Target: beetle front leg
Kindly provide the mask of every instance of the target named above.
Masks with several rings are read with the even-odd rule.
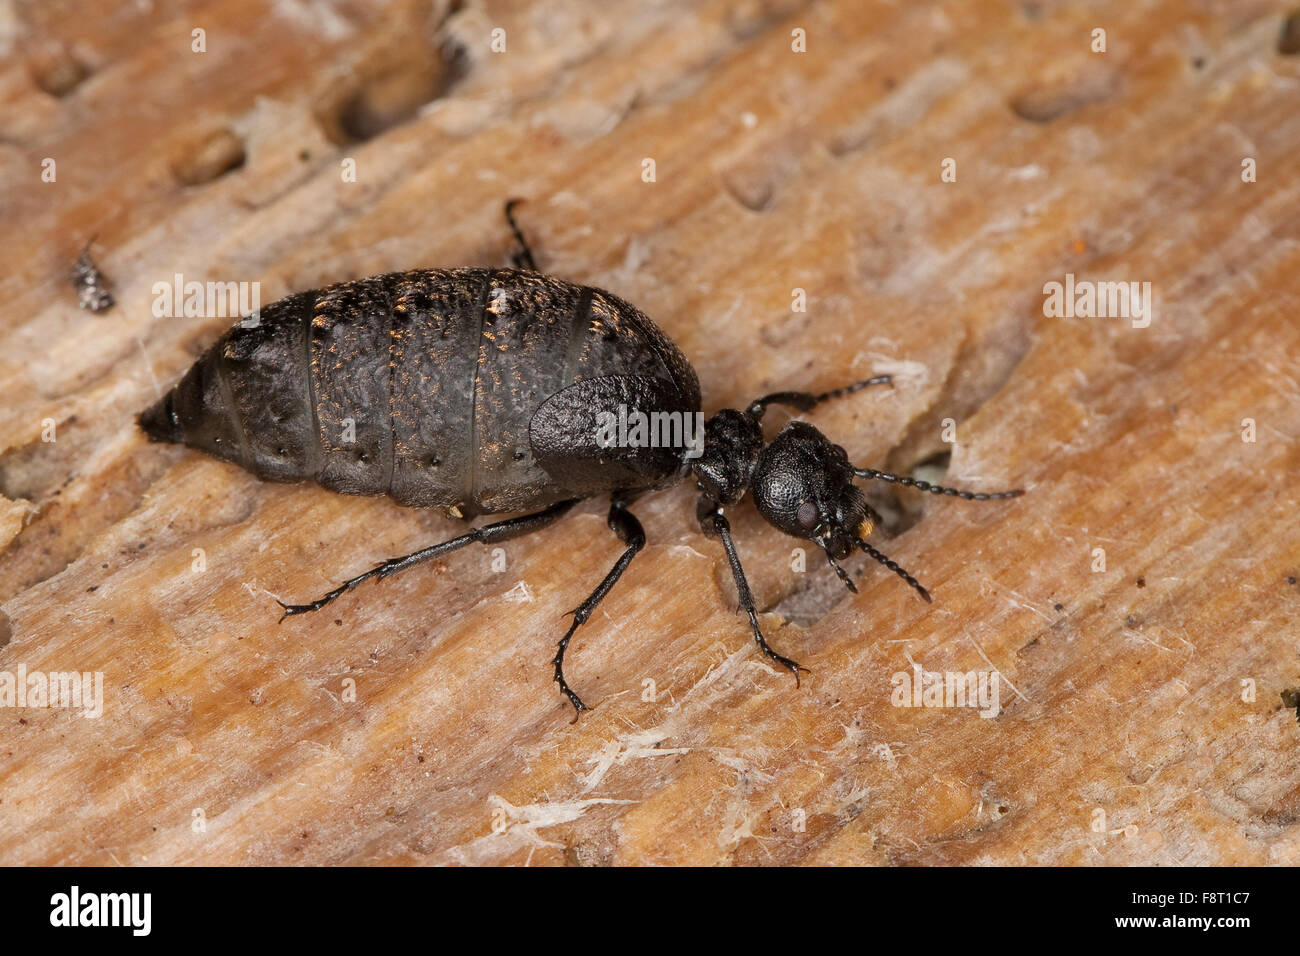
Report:
[[[809,669],[778,653],[768,644],[761,631],[753,598],[736,549],[732,539],[730,525],[723,513],[720,505],[702,497],[697,512],[701,519],[702,526],[707,522],[711,527],[705,531],[720,536],[732,571],[738,594],[740,607],[747,614],[754,638],[760,649],[769,659],[791,671],[796,679],[796,687],[800,686],[800,671],[811,673]]]
[[[761,419],[769,405],[776,404],[792,407],[801,412],[807,412],[824,402],[845,396],[874,385],[892,384],[892,376],[885,374],[855,382],[849,385],[818,394],[805,392],[785,392],[773,393],[762,397],[751,403],[746,413],[755,418]]]

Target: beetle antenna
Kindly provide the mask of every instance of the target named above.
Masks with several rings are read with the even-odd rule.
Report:
[[[915,589],[927,603],[932,603],[932,598],[926,588],[922,585],[906,570],[871,545],[861,539],[857,539],[858,546],[868,555],[894,572]]]
[[[925,481],[868,468],[855,468],[854,473],[857,477],[882,480],[933,493],[957,497],[967,500],[992,500],[1014,498],[1025,494],[1023,489],[992,493],[976,493],[943,486],[935,485]]]
[[[835,559],[830,550],[826,539],[818,537],[817,541],[825,553],[830,564],[849,591],[856,594],[858,591],[850,576],[846,571]]]

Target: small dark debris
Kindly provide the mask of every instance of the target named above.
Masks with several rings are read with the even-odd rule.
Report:
[[[1125,621],[1125,626],[1131,628],[1137,628],[1141,623],[1140,619],[1134,615],[1128,615]]]
[[[1143,588],[1146,586],[1145,577],[1138,577],[1135,583],[1138,588]]]
[[[1192,59],[1192,66],[1197,70],[1202,70],[1206,65],[1206,58],[1202,56],[1197,56]]]
[[[20,725],[26,725],[28,722],[26,718],[19,718],[19,721]]]
[[[1300,723],[1300,687],[1284,689],[1281,693],[1281,700],[1284,707],[1290,709],[1295,709],[1297,716],[1297,722]]]
[[[86,592],[88,593],[92,593],[98,590],[99,586],[97,585],[87,587]]]
[[[1297,579],[1295,575],[1291,575],[1286,578],[1288,584],[1293,585],[1297,584]]]
[[[1065,609],[1061,603],[1055,603],[1053,606],[1054,610],[1058,612],[1061,612]]]
[[[73,285],[77,289],[80,307],[95,313],[108,310],[114,305],[115,301],[108,288],[105,278],[96,265],[90,255],[90,249],[96,237],[92,237],[81,253],[74,266]]]
[[[333,623],[337,626],[341,626],[342,624],[342,620],[338,618],[336,618]]]
[[[425,756],[423,754],[419,754],[418,756],[417,754],[417,762],[422,764],[425,760]]]

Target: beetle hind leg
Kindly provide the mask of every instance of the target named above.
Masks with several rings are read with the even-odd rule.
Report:
[[[554,679],[560,686],[561,691],[575,708],[574,724],[583,711],[590,709],[570,687],[563,674],[563,661],[565,653],[578,628],[589,619],[592,612],[611,589],[646,542],[644,531],[639,521],[627,508],[627,501],[616,495],[611,501],[607,524],[627,547],[602,581],[580,605],[572,611],[573,621],[558,645],[558,650],[552,661],[554,668]]]
[[[318,610],[370,578],[381,579],[419,563],[451,552],[473,543],[491,544],[518,537],[542,529],[560,518],[577,503],[577,498],[556,503],[540,511],[484,525],[459,536],[401,557],[392,558],[349,580],[312,602],[300,605],[292,605],[276,600],[284,610],[281,621],[287,617]]]

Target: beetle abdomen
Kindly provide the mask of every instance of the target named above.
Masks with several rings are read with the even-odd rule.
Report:
[[[298,480],[314,474],[317,450],[312,423],[312,410],[307,401],[307,361],[305,331],[317,293],[307,292],[289,296],[263,309],[260,325],[250,328],[235,326],[207,351],[164,398],[140,416],[140,425],[155,439],[181,442],[245,467],[267,480]]]
[[[240,465],[271,481],[313,480],[332,490],[354,494],[387,494],[408,506],[457,506],[463,515],[530,509],[571,496],[614,490],[625,477],[611,471],[608,489],[597,475],[584,475],[581,487],[568,488],[534,460],[528,428],[538,407],[576,381],[614,375],[655,379],[677,409],[699,410],[699,383],[686,359],[647,317],[612,294],[533,273],[513,270],[457,269],[388,274],[292,295],[263,309],[259,324],[232,327],[140,421],[153,438],[183,442]],[[671,474],[671,463],[660,455],[644,478],[646,485]]]

